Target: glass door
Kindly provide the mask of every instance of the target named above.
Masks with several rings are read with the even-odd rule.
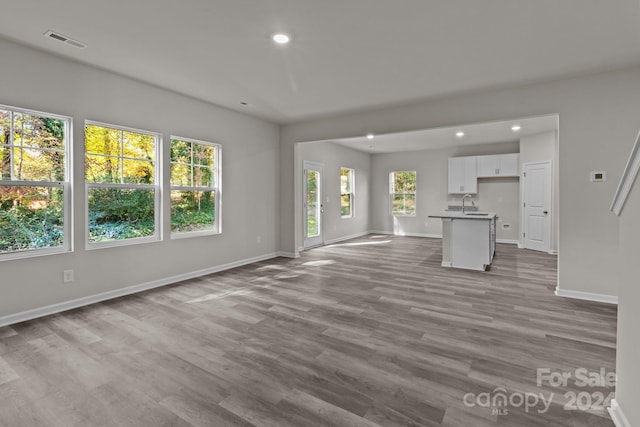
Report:
[[[303,175],[304,181],[303,185],[304,197],[303,215],[304,219],[304,247],[308,248],[321,245],[323,244],[322,220],[323,209],[322,198],[322,165],[309,162],[304,162]]]

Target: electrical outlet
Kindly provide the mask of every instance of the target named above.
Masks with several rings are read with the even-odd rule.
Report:
[[[257,236],[257,243],[260,244],[261,242],[261,236]]]
[[[69,283],[74,281],[74,271],[72,270],[64,270],[63,273],[63,282],[65,283]]]

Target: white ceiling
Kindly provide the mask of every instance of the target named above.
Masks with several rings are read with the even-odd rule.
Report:
[[[434,149],[466,145],[513,142],[519,141],[523,137],[558,130],[559,120],[557,114],[519,119],[471,124],[462,126],[438,128],[378,135],[374,135],[374,139],[369,139],[365,136],[348,138],[335,139],[321,142],[331,142],[349,147],[356,150],[371,153],[385,153]],[[520,125],[521,129],[515,133],[511,128],[515,125]],[[465,132],[463,137],[455,136],[458,131]]]
[[[100,67],[223,106],[281,123],[290,123],[313,118],[394,105],[470,91],[538,81],[640,64],[640,4],[638,0],[197,0],[0,0],[0,36]],[[77,49],[42,36],[49,29],[88,44],[87,49]],[[269,37],[275,31],[290,32],[294,41],[288,46],[274,46]]]

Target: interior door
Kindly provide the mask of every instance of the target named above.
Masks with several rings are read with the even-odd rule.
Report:
[[[303,223],[304,231],[304,248],[308,248],[324,244],[323,237],[323,225],[322,216],[323,212],[322,193],[322,165],[305,161],[303,165],[303,177],[304,181],[303,186],[303,205],[304,219]]]
[[[546,161],[537,163],[529,163],[524,165],[523,174],[523,248],[549,252],[551,247],[551,161]]]

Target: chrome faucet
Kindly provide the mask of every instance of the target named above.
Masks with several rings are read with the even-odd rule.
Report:
[[[465,194],[462,198],[462,214],[465,214],[465,200],[467,197],[471,199],[472,199],[473,196],[470,194]],[[472,202],[473,205],[473,200],[471,200]]]

